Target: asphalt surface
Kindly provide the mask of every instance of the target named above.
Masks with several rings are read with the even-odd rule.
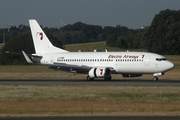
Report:
[[[63,80],[38,80],[32,79],[34,80],[28,79],[22,79],[24,80],[16,79],[0,79],[0,85],[34,85],[36,86],[45,85],[49,86],[54,85],[74,86],[165,86],[180,87],[180,80],[161,80],[157,81],[149,80],[113,80],[109,81],[99,80],[90,81],[82,80]]]

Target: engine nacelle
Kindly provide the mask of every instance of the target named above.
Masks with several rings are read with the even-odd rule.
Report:
[[[124,77],[139,77],[143,75],[141,74],[131,74],[125,73],[121,75]]]
[[[89,72],[89,77],[92,78],[101,78],[110,77],[111,76],[111,72],[110,68],[92,68]]]

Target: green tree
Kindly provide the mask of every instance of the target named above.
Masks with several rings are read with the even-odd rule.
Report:
[[[116,41],[117,39],[115,35],[114,34],[110,34],[107,38],[106,40],[106,44],[111,47],[115,46],[116,45]]]
[[[116,42],[116,46],[120,48],[128,48],[127,41],[126,37],[124,36],[119,36],[117,41]]]
[[[149,27],[144,35],[145,36],[145,40],[146,44],[145,47],[146,48],[151,52],[155,52],[161,54],[180,54],[180,48],[179,50],[180,40],[180,36],[179,38],[180,32],[180,13],[180,9],[179,11],[171,10],[167,9],[160,12],[159,14],[155,15],[155,16],[152,22],[150,27]]]
[[[8,43],[6,43],[6,44],[1,51],[1,60],[0,60],[2,65],[11,64],[26,64],[26,62],[23,56],[22,55],[12,54],[7,54],[6,51],[14,52],[18,53],[22,53],[22,50],[26,52],[27,53],[34,53],[33,41],[32,40],[30,32],[24,32],[20,34],[19,34],[11,39],[10,39]]]

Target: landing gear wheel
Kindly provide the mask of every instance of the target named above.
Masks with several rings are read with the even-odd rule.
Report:
[[[86,81],[93,81],[94,79],[95,78],[90,78],[89,74],[86,79],[88,80]]]
[[[109,81],[113,78],[111,76],[109,77],[105,77],[104,80]]]
[[[154,81],[158,81],[158,77],[155,76],[153,79]]]

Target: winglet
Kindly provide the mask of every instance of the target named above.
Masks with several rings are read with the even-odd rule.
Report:
[[[22,52],[25,58],[28,63],[34,63],[32,61],[23,50]]]

